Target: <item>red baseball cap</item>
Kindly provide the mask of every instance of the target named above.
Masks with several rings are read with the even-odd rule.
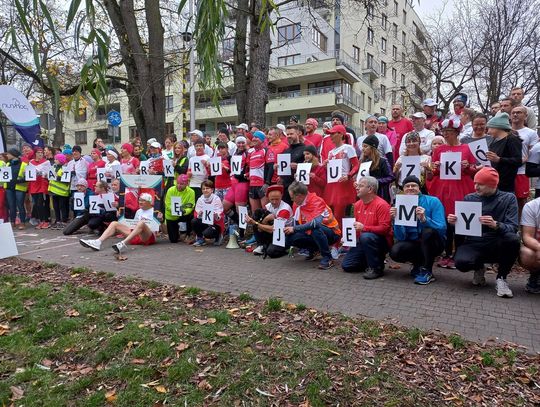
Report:
[[[347,133],[345,126],[341,125],[336,125],[327,131],[328,134],[340,133],[344,135]]]

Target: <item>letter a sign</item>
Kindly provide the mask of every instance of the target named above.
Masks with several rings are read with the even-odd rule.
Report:
[[[418,206],[418,195],[406,195],[400,194],[396,196],[396,216],[394,221],[395,225],[408,226],[417,226],[416,209]]]

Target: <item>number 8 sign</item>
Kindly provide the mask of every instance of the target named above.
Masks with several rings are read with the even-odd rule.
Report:
[[[11,167],[0,167],[0,182],[10,182],[12,179],[12,172]]]

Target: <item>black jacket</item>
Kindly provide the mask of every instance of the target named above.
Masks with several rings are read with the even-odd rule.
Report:
[[[518,169],[522,164],[522,142],[520,138],[511,134],[502,139],[494,140],[489,147],[489,151],[496,153],[500,157],[500,161],[497,163],[492,162],[492,166],[496,169],[499,174],[499,182],[498,186],[501,191],[514,192],[515,190],[514,184]]]

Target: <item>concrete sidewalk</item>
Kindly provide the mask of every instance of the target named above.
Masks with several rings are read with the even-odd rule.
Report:
[[[304,304],[324,311],[339,312],[352,316],[360,315],[379,320],[389,320],[406,326],[429,330],[433,329],[448,333],[457,333],[468,339],[477,341],[496,340],[513,342],[535,352],[540,352],[540,297],[525,293],[526,275],[510,275],[508,281],[514,293],[514,299],[500,299],[495,294],[495,274],[487,275],[488,287],[478,289],[471,285],[472,273],[461,273],[455,270],[435,270],[436,281],[427,286],[414,285],[409,274],[410,266],[402,266],[400,270],[387,269],[383,278],[372,281],[364,280],[361,274],[345,274],[339,266],[327,271],[317,270],[317,262],[307,262],[301,257],[264,260],[242,250],[227,250],[223,247],[194,248],[183,244],[171,244],[166,240],[160,240],[157,245],[149,247],[130,246],[126,261],[117,261],[111,248],[114,241],[106,242],[99,253],[82,247],[77,240],[85,235],[64,236],[58,231],[43,231],[27,230],[15,232],[21,258],[53,262],[71,266],[83,266],[124,276],[134,276],[166,283],[198,287],[202,289],[236,294],[247,292],[257,298],[280,297],[287,302]]]

